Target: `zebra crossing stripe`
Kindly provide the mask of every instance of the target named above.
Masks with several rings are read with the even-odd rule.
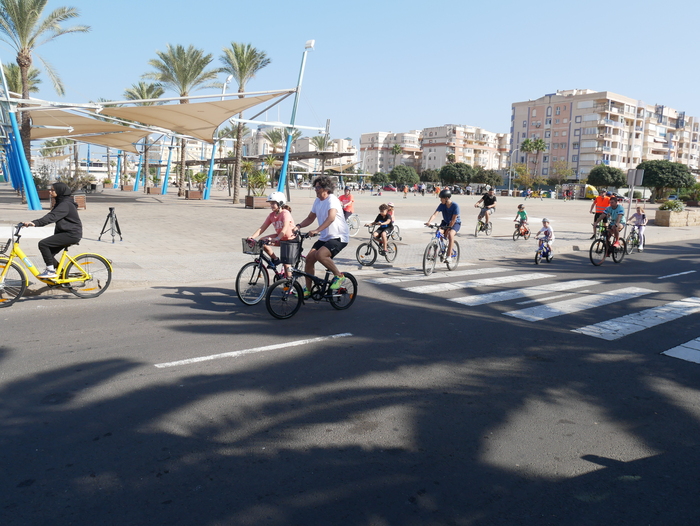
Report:
[[[510,283],[548,278],[555,278],[555,275],[540,273],[526,273],[522,274],[516,274],[498,277],[485,278],[468,281],[449,283],[440,283],[436,284],[405,288],[402,290],[422,294],[426,294],[449,291],[486,286],[500,285]]]
[[[538,321],[566,314],[569,314],[633,298],[655,292],[657,292],[653,290],[635,287],[629,287],[572,299],[504,313],[506,315],[528,321]]]
[[[521,298],[541,296],[553,292],[557,292],[577,288],[593,286],[601,284],[599,281],[587,280],[574,280],[572,281],[551,283],[530,287],[477,295],[455,298],[451,298],[450,301],[469,306],[474,306]]]
[[[410,281],[416,281],[449,277],[456,277],[470,275],[478,275],[492,273],[504,272],[508,270],[500,267],[488,267],[490,268],[475,269],[455,271],[434,273],[428,276],[422,275],[407,275],[394,277],[378,278],[367,280],[369,283],[378,284],[385,284],[398,283]]]
[[[700,337],[695,339],[661,353],[661,354],[700,364]]]
[[[658,325],[678,319],[685,316],[700,312],[700,297],[691,297],[660,306],[592,325],[573,330],[575,332],[611,341]]]

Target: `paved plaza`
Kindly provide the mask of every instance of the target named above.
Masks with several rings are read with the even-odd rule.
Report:
[[[246,209],[242,203],[234,204],[226,191],[212,191],[211,200],[187,200],[177,197],[175,188],[164,196],[108,189],[87,196],[87,209],[80,211],[85,237],[72,253],[95,251],[113,260],[114,271],[113,288],[118,289],[187,283],[204,283],[221,280],[234,280],[238,269],[252,257],[241,252],[241,239],[253,233],[269,213],[268,209]],[[531,199],[527,201],[514,197],[499,197],[497,212],[493,217],[494,228],[491,236],[473,237],[477,211],[473,206],[480,197],[459,195],[453,198],[460,205],[463,227],[458,237],[463,261],[521,259],[524,265],[531,265],[536,247],[534,233],[541,227],[540,218],[548,217],[555,232],[554,254],[574,253],[587,258],[591,232],[590,200],[566,201],[551,199]],[[390,264],[380,256],[373,267],[360,267],[355,258],[356,247],[369,237],[363,227],[337,259],[341,270],[349,270],[360,275],[400,269],[420,268],[424,249],[430,237],[430,230],[422,226],[440,202],[434,195],[409,195],[407,199],[394,192],[384,192],[381,196],[355,193],[355,209],[364,224],[373,220],[381,203],[392,201],[396,206],[396,216],[402,235],[396,260]],[[8,238],[12,224],[41,217],[46,212],[28,211],[8,183],[0,183],[0,239]],[[700,227],[669,228],[652,226],[647,227],[646,236],[649,249],[660,243],[700,238]],[[22,246],[37,266],[43,265],[37,247],[37,239],[53,234],[53,226],[23,230]],[[513,222],[518,204],[525,202],[534,235],[529,240],[512,241]],[[290,205],[295,222],[300,222],[309,212],[315,196],[312,190],[292,189]],[[123,241],[105,234],[97,241],[110,209],[114,207],[121,228]],[[652,220],[657,206],[646,204],[646,212]],[[49,202],[42,202],[47,211]]]

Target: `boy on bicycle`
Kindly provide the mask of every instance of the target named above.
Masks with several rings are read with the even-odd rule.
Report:
[[[614,236],[614,241],[613,246],[619,246],[619,236],[626,223],[624,207],[618,203],[617,197],[613,196],[609,198],[609,205],[594,224],[595,228],[600,221],[608,220],[608,230],[611,230]]]
[[[459,205],[451,200],[451,191],[447,189],[443,189],[439,194],[441,203],[425,225],[430,226],[438,213],[442,213],[443,220],[440,225],[440,228],[448,239],[447,253],[446,257],[452,257],[453,253],[453,248],[455,235],[459,231],[461,227],[460,210]]]
[[[384,253],[387,249],[388,234],[389,236],[393,230],[393,220],[389,212],[389,207],[386,203],[379,206],[379,213],[375,219],[375,221],[371,223],[365,224],[365,226],[378,225],[378,227],[372,234],[375,239],[381,240]]]
[[[496,208],[496,203],[497,199],[494,188],[490,188],[474,206],[478,208],[481,203],[483,203],[483,207],[479,214],[478,218],[480,219],[485,216],[484,221],[485,225],[489,222],[489,218],[490,214],[494,213]]]
[[[542,221],[543,226],[537,234],[536,233],[535,239],[540,241],[540,246],[544,243],[548,243],[551,251],[552,246],[554,239],[554,234],[553,230],[550,225],[548,218],[543,218]]]

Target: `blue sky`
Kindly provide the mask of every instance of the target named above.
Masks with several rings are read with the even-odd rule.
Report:
[[[560,89],[583,88],[612,91],[653,104],[660,103],[699,116],[697,46],[694,24],[700,13],[698,2],[598,1],[579,3],[546,0],[519,2],[377,0],[284,2],[271,0],[261,2],[105,0],[49,0],[48,9],[66,5],[78,8],[82,16],[69,24],[88,24],[92,32],[64,36],[36,50],[57,69],[66,87],[66,96],[59,100],[45,76],[40,98],[83,103],[97,98],[122,99],[123,91],[150,69],[147,62],[168,44],[194,45],[214,55],[217,68],[222,49],[233,41],[249,43],[266,52],[273,62],[246,86],[251,91],[294,87],[306,39],[316,39],[316,50],[310,53],[296,123],[320,127],[330,118],[332,138],[351,137],[358,145],[361,132],[404,131],[451,123],[481,126],[495,132],[509,132],[511,102],[537,98]],[[0,43],[0,60],[14,61],[14,52]],[[279,109],[280,120],[289,121],[291,102]],[[276,109],[267,116],[277,121]]]

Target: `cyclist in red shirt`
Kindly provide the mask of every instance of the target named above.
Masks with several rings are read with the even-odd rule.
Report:
[[[354,199],[351,193],[351,189],[349,187],[345,187],[343,195],[338,198],[342,204],[344,216],[346,220],[354,213]]]

